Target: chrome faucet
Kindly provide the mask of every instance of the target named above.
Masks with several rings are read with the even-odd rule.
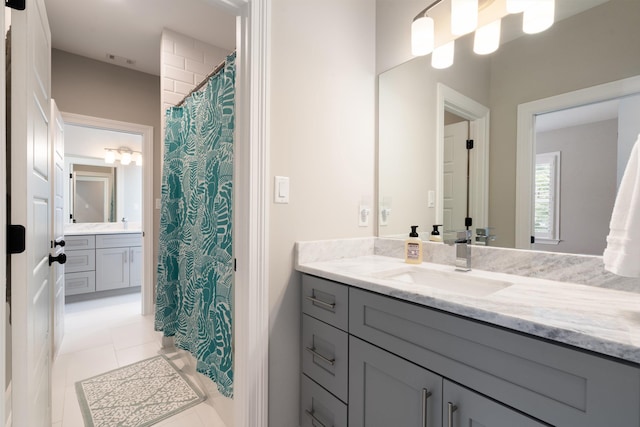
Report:
[[[448,240],[445,242],[451,245],[455,244],[456,252],[455,266],[458,271],[471,271],[471,254],[472,230],[464,230],[462,231],[456,231],[456,240]]]

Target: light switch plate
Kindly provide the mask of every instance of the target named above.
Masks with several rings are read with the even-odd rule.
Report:
[[[285,204],[289,203],[290,182],[289,177],[275,176],[274,179],[274,203]]]

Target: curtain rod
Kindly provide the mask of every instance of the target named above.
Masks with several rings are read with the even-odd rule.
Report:
[[[178,103],[174,106],[178,107],[182,105],[187,99],[189,97],[196,92],[206,85],[210,78],[215,75],[223,69],[226,63],[226,58],[209,74],[194,88]]]

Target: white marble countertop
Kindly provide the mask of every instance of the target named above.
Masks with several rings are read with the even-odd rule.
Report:
[[[102,234],[125,234],[142,233],[141,224],[139,223],[128,223],[126,229],[121,222],[117,223],[113,223],[82,223],[66,224],[64,228],[64,234],[69,236],[73,235]]]
[[[436,288],[383,278],[381,273],[409,266],[401,259],[377,255],[369,255],[326,261],[300,263],[295,267],[299,271],[375,292],[503,327],[520,332],[620,359],[640,365],[640,294],[556,281],[477,270],[466,272],[455,272],[452,266],[423,262],[423,267],[471,278],[475,277],[504,281],[513,285],[484,296],[474,297]]]

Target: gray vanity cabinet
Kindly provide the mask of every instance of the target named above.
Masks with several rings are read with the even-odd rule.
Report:
[[[457,427],[479,426],[488,427],[543,427],[548,425],[531,418],[450,381],[443,380],[442,399],[443,404],[442,411],[445,422],[442,426]]]
[[[141,250],[141,238],[140,234],[115,234],[111,235],[96,235],[96,291],[101,291],[125,288],[132,286],[140,286],[142,253]]]
[[[449,426],[522,427],[552,426],[573,427],[640,427],[640,368],[635,366],[423,306],[312,276],[303,275],[303,347],[312,346],[309,335],[317,336],[319,358],[303,348],[301,423],[305,426],[346,425],[342,413],[347,410],[349,427],[400,426],[431,427]],[[348,369],[322,367],[328,361],[336,363],[348,359]],[[344,339],[348,340],[348,351],[343,349]],[[344,387],[349,391],[346,399],[343,393]]]
[[[442,426],[442,377],[408,361],[351,336],[350,340],[349,377],[349,427],[386,427],[393,426],[438,427]]]

